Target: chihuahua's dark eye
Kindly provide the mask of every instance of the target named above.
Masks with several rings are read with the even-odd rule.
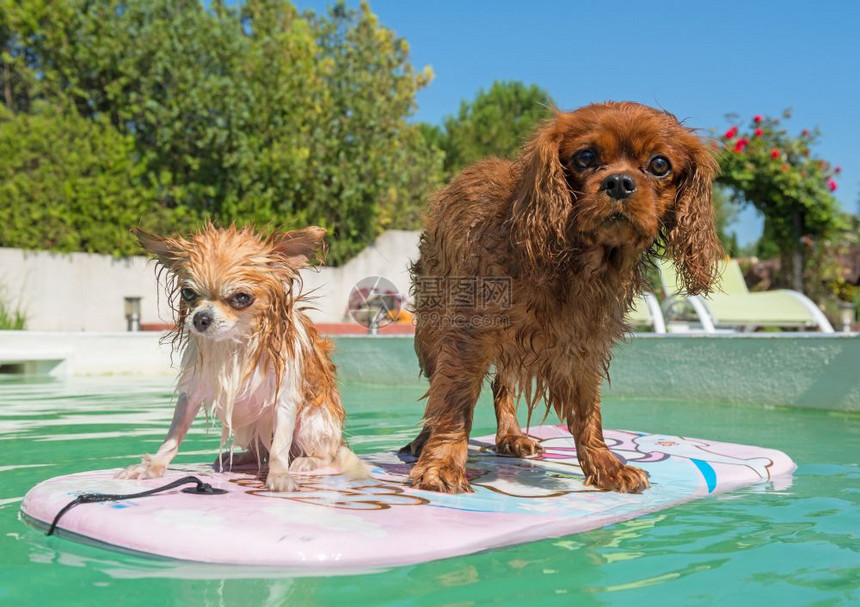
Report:
[[[659,155],[653,157],[650,161],[647,170],[655,176],[658,177],[664,177],[670,172],[671,166],[667,158]]]
[[[194,301],[197,297],[196,292],[190,288],[186,287],[181,289],[181,297],[185,302],[189,303]]]
[[[597,154],[595,150],[589,148],[589,149],[580,150],[573,155],[571,161],[573,168],[580,171],[597,166],[598,160]]]
[[[254,300],[253,296],[247,293],[243,292],[238,293],[234,294],[228,299],[228,303],[235,309],[243,309],[251,305]]]

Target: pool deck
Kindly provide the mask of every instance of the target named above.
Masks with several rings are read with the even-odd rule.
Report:
[[[860,412],[860,335],[848,334],[796,333],[684,334],[659,335],[643,332],[616,346],[610,370],[611,383],[604,386],[606,396],[629,398],[674,398],[687,401],[703,401],[798,407]],[[46,374],[58,377],[73,375],[149,375],[173,374],[169,344],[159,344],[159,333],[113,333],[0,331],[0,374]],[[420,381],[411,336],[382,335],[378,336],[333,336],[341,380],[390,385],[414,384]]]

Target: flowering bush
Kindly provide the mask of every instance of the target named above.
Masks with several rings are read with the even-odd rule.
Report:
[[[785,111],[780,119],[757,115],[746,125],[735,124],[725,131],[719,141],[721,173],[717,183],[728,187],[735,202],[752,205],[764,215],[766,235],[778,249],[784,261],[783,268],[792,268],[794,289],[802,290],[803,259],[805,251],[840,231],[845,225],[838,202],[832,194],[839,186],[835,180],[841,169],[813,156],[811,150],[818,136],[818,131],[803,130],[799,136],[790,134],[782,125],[782,121],[790,118],[790,111]]]

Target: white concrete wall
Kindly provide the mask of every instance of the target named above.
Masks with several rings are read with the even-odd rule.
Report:
[[[60,254],[42,251],[24,251],[17,249],[0,248],[0,292],[7,304],[20,307],[27,315],[27,329],[42,331],[123,331],[127,328],[124,312],[124,298],[131,296],[141,297],[142,316],[143,322],[160,322],[157,304],[157,289],[154,266],[142,257],[118,259],[109,256],[80,253]],[[171,318],[162,298],[161,318]]]
[[[0,247],[0,297],[13,306],[19,306],[27,314],[27,329],[37,331],[85,331],[102,332],[125,331],[124,298],[131,296],[141,297],[142,323],[171,322],[171,314],[156,283],[155,266],[143,257],[116,259],[108,256],[80,253],[60,254],[41,251],[31,252]],[[311,312],[312,317],[319,322],[338,322],[344,320],[349,293],[355,283],[368,276],[383,276],[390,280],[405,294],[409,290],[408,264],[417,254],[418,232],[388,231],[343,267],[308,270],[303,273],[305,292],[316,290],[314,303],[318,310]]]

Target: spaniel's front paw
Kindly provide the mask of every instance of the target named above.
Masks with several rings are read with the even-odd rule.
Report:
[[[544,450],[538,441],[522,434],[509,434],[502,436],[497,436],[496,441],[496,453],[500,455],[524,458],[541,454]]]
[[[624,465],[612,474],[603,477],[602,484],[600,488],[623,493],[641,493],[646,489],[650,487],[649,477],[643,469],[631,466]]]
[[[623,464],[607,449],[589,453],[579,460],[586,477],[585,485],[608,491],[615,491],[623,493],[641,493],[650,486],[648,474],[643,470],[639,468]]]
[[[472,493],[473,491],[467,479],[465,467],[450,460],[437,460],[427,456],[426,451],[424,456],[413,467],[409,474],[414,488],[451,494],[462,493]]]

